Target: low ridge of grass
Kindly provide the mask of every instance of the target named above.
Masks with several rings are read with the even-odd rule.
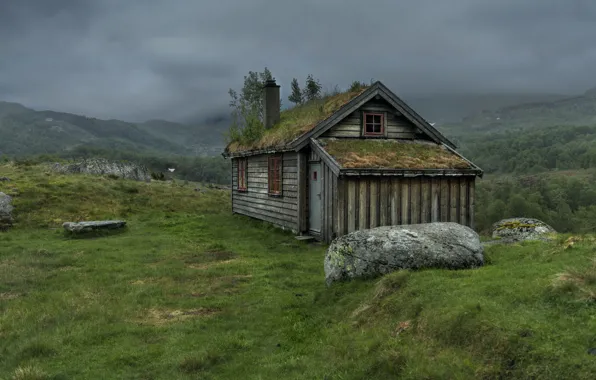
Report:
[[[471,169],[470,164],[460,157],[440,145],[409,141],[385,140],[341,139],[321,139],[324,149],[337,160],[340,165],[345,168],[387,168],[410,169]]]
[[[291,235],[254,220],[230,213],[229,194],[223,190],[193,191],[194,187],[158,182],[148,184],[79,175],[66,176],[48,172],[41,166],[0,165],[0,173],[13,181],[0,183],[0,191],[14,194],[16,226],[0,236],[0,379],[92,379],[96,378],[147,379],[277,379],[348,379],[559,378],[592,379],[596,369],[596,304],[585,293],[593,284],[592,260],[596,255],[594,240],[588,236],[569,240],[566,236],[552,243],[530,243],[486,248],[486,267],[462,271],[432,270],[396,272],[379,279],[325,285],[323,269],[325,246],[295,241]],[[125,218],[129,229],[122,234],[73,240],[62,233],[58,220]],[[560,286],[561,273],[566,273],[575,286]]]
[[[254,141],[233,141],[228,145],[227,150],[231,153],[248,150],[253,150],[284,146],[303,134],[311,130],[320,122],[326,119],[332,115],[351,100],[365,91],[369,86],[359,86],[358,88],[339,93],[333,93],[325,96],[319,99],[314,99],[305,103],[283,111],[280,115],[280,122],[268,130],[264,130],[261,136]]]

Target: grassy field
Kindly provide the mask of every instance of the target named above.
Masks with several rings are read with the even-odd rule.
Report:
[[[566,235],[553,244],[535,243],[486,249],[487,266],[469,271],[430,270],[397,272],[380,279],[325,286],[323,268],[325,246],[298,242],[289,234],[241,216],[231,214],[228,193],[217,190],[196,193],[193,185],[181,183],[137,183],[111,178],[55,175],[38,166],[0,165],[0,175],[10,177],[12,182],[0,182],[0,191],[14,195],[17,223],[8,233],[0,233],[0,379],[392,379],[549,378],[593,379],[596,371],[596,270],[592,261],[596,254],[595,240],[587,235],[570,241]],[[125,218],[129,226],[123,233],[76,240],[64,235],[59,225],[66,220]]]

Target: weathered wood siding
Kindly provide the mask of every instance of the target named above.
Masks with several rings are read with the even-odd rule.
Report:
[[[326,235],[325,240],[330,241],[327,237],[340,236],[356,230],[372,228],[380,226],[425,223],[440,221],[456,222],[474,228],[474,205],[475,177],[414,177],[410,178],[398,177],[382,177],[365,176],[356,178],[346,177],[336,178],[335,188],[337,195],[332,209],[333,215],[332,219],[333,227],[331,234]]]
[[[355,138],[361,137],[362,133],[362,112],[380,112],[385,114],[385,123],[386,137],[393,139],[405,139],[424,138],[416,133],[417,129],[408,119],[396,110],[384,100],[371,100],[359,109],[351,114],[336,125],[324,133],[322,137]]]
[[[232,159],[232,212],[241,214],[260,219],[297,232],[299,231],[299,213],[298,172],[299,162],[297,153],[283,153],[282,195],[278,197],[268,195],[268,155],[249,156],[247,164],[247,192],[237,190],[237,173],[238,159]]]
[[[323,240],[328,241],[332,240],[334,232],[334,216],[337,212],[337,198],[336,194],[337,184],[337,177],[320,157],[313,151],[309,151],[308,156],[308,161],[311,163],[320,163],[321,167],[320,175],[321,181],[321,231],[319,236],[316,236]],[[312,230],[311,234],[316,235]]]

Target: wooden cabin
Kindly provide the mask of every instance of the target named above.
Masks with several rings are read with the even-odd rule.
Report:
[[[280,112],[279,86],[272,80],[264,85],[264,117],[265,133],[259,140],[245,145],[234,141],[227,146],[223,155],[232,159],[232,212],[269,222],[300,235],[309,235],[326,242],[352,231],[380,226],[450,221],[474,228],[474,208],[475,178],[482,175],[482,170],[457,152],[455,145],[380,82],[354,91],[334,95]]]

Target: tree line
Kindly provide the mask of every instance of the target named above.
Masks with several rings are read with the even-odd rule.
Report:
[[[480,232],[489,232],[492,224],[501,219],[512,217],[529,217],[539,219],[551,225],[559,232],[575,232],[579,233],[596,232],[596,175],[596,169],[564,173],[543,173],[535,175],[507,176],[498,176],[477,181],[475,214],[476,220],[476,229]]]
[[[510,173],[514,174],[537,173],[554,170],[584,169],[596,167],[596,126],[554,126],[527,130],[507,131],[503,133],[478,133],[464,137],[458,137],[454,139],[461,152],[488,173]]]
[[[483,169],[489,175],[477,182],[476,215],[476,226],[479,231],[488,231],[492,223],[507,217],[534,217],[549,223],[560,232],[596,232],[596,130],[596,126],[556,126],[552,127],[485,133],[475,133],[454,138],[461,153]]]

